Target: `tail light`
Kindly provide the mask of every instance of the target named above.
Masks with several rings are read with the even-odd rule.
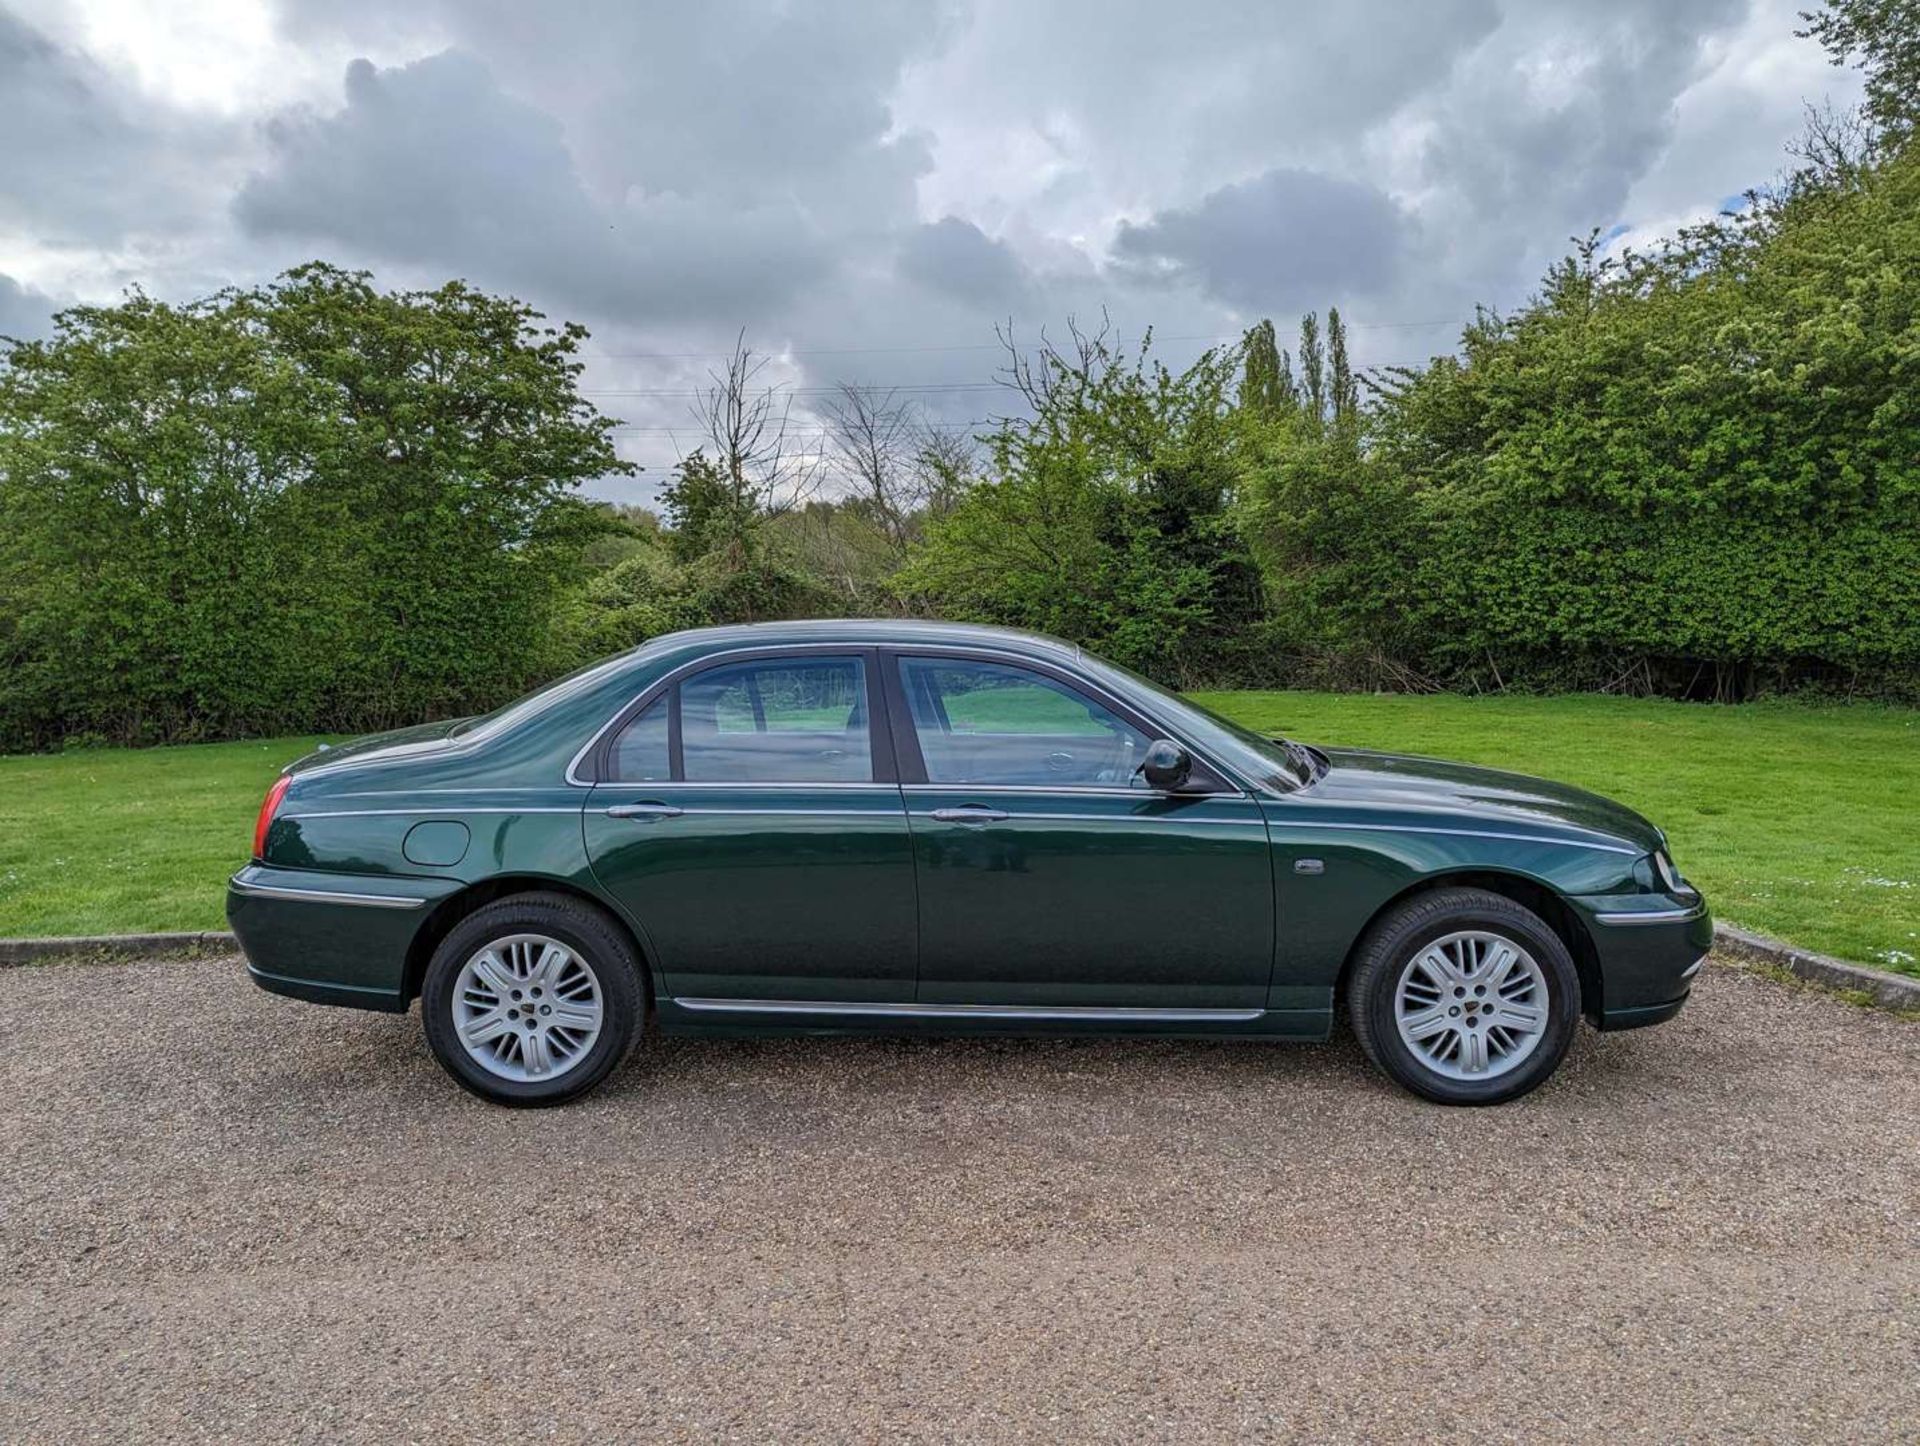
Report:
[[[254,834],[252,855],[255,860],[264,860],[269,830],[274,817],[291,781],[289,776],[282,776],[276,780],[267,793],[258,814]]]

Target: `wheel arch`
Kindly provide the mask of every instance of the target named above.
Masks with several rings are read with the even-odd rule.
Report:
[[[621,910],[604,897],[569,880],[546,875],[505,874],[476,881],[438,903],[420,927],[409,946],[404,971],[402,1001],[409,1003],[418,996],[428,966],[441,941],[463,920],[486,905],[521,894],[544,893],[569,897],[590,906],[607,917],[629,942],[639,960],[649,1010],[658,996],[654,961],[639,931]]]
[[[1567,946],[1576,968],[1581,994],[1581,1011],[1592,1021],[1601,1013],[1604,983],[1594,942],[1583,920],[1558,891],[1537,879],[1521,874],[1490,868],[1465,868],[1430,874],[1412,882],[1380,904],[1355,934],[1335,982],[1334,1000],[1344,1000],[1348,981],[1364,942],[1380,920],[1415,897],[1449,888],[1478,888],[1507,898],[1537,914]]]

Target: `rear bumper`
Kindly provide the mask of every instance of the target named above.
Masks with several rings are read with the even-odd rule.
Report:
[[[250,865],[231,878],[227,900],[227,918],[248,961],[249,976],[265,990],[312,1002],[395,1012],[407,1009],[406,966],[411,946],[437,903],[458,889],[457,881],[385,876],[366,876]]]
[[[1713,922],[1704,901],[1689,903],[1654,896],[1637,895],[1612,898],[1579,898],[1571,901],[1583,912],[1597,957],[1601,986],[1599,1001],[1589,1001],[1589,1014],[1598,1028],[1608,1031],[1636,1028],[1665,1022],[1681,1011],[1713,942]]]

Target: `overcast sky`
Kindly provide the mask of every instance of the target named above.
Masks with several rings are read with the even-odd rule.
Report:
[[[1125,336],[1151,325],[1176,363],[1256,319],[1339,305],[1366,363],[1412,362],[1449,347],[1475,302],[1511,306],[1577,233],[1655,237],[1775,177],[1808,98],[1851,102],[1858,84],[1793,33],[1802,0],[1185,0],[704,0],[533,5],[517,0],[0,0],[0,333],[34,334],[63,302],[112,299],[132,284],[180,300],[321,256],[405,286],[461,276],[590,327],[594,401],[631,424],[620,446],[650,473],[603,490],[643,501],[695,435],[686,396],[739,329],[778,360],[767,376],[801,390],[843,380],[904,387],[953,425],[992,414],[995,323],[1024,336],[1105,310]]]

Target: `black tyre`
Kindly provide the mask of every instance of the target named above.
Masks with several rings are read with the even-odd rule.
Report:
[[[434,952],[422,984],[422,1011],[427,1041],[442,1066],[467,1090],[500,1104],[522,1107],[550,1106],[572,1099],[597,1085],[629,1054],[640,1032],[645,998],[640,963],[625,932],[601,910],[564,894],[528,893],[488,903],[455,926]]]
[[[1506,897],[1479,889],[1451,888],[1416,896],[1378,921],[1363,940],[1348,982],[1347,1003],[1355,1032],[1368,1057],[1398,1084],[1430,1100],[1459,1105],[1495,1105],[1522,1096],[1548,1078],[1563,1058],[1577,1025],[1581,1002],[1577,969],[1563,941],[1537,914]]]

